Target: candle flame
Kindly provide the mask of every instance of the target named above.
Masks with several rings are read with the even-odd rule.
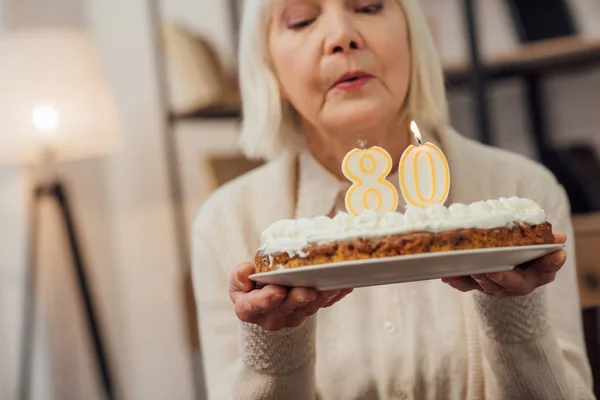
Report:
[[[420,145],[422,142],[422,137],[418,127],[415,121],[412,121],[410,127],[410,128],[413,133],[415,138],[419,143]]]

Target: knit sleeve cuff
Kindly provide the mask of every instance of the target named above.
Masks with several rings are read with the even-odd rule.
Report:
[[[268,331],[255,324],[241,322],[241,354],[244,364],[259,372],[271,375],[284,375],[294,372],[315,359],[315,341],[316,317],[312,316],[305,320],[303,324],[295,328],[288,328],[278,331]]]
[[[528,295],[517,297],[499,298],[477,291],[473,294],[475,306],[480,318],[483,332],[492,340],[509,343],[524,341],[540,337],[550,329],[550,321],[547,309],[546,293],[545,288],[541,286]]]

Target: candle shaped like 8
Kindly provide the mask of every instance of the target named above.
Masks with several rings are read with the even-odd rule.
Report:
[[[435,205],[444,203],[448,197],[450,185],[450,173],[448,163],[444,154],[439,147],[432,143],[422,143],[421,135],[414,120],[411,124],[411,129],[420,145],[411,145],[404,151],[399,164],[399,182],[402,195],[408,205],[416,206],[422,208],[426,208]]]
[[[396,210],[398,203],[398,194],[395,188],[386,178],[392,168],[392,159],[388,152],[381,147],[375,146],[368,149],[354,149],[347,153],[342,163],[342,171],[345,177],[353,183],[346,193],[345,200],[346,209],[348,213],[356,216],[368,209],[375,210],[378,214],[383,215],[388,212]]]

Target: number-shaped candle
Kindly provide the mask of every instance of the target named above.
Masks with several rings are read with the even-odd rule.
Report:
[[[426,143],[422,144],[421,135],[414,120],[411,124],[411,129],[419,143],[418,146],[411,145],[406,149],[401,158],[399,165],[399,175],[400,187],[403,197],[408,205],[412,205],[422,208],[426,208],[435,205],[444,203],[448,196],[450,184],[450,175],[448,163],[444,154],[439,147],[431,143]]]
[[[357,216],[367,209],[375,210],[381,215],[396,210],[398,203],[398,193],[392,184],[385,179],[391,170],[392,166],[392,159],[388,152],[380,147],[375,146],[368,149],[352,149],[345,157],[342,164],[342,172],[353,184],[346,193],[345,202],[348,213]]]

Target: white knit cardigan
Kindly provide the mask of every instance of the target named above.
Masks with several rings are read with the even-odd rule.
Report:
[[[448,158],[452,176],[450,202],[468,203],[479,200],[511,196],[530,198],[542,206],[554,228],[568,234],[567,261],[554,282],[524,297],[499,299],[478,292],[462,293],[436,280],[357,289],[340,303],[320,311],[298,328],[268,333],[257,326],[238,322],[228,295],[228,273],[239,263],[252,260],[264,228],[282,218],[312,217],[330,212],[341,185],[307,153],[282,157],[220,188],[202,207],[193,225],[193,270],[206,383],[210,399],[473,399],[566,399],[592,399],[591,376],[583,340],[575,266],[574,247],[568,200],[553,176],[541,166],[520,156],[471,141],[449,129],[439,143]]]

